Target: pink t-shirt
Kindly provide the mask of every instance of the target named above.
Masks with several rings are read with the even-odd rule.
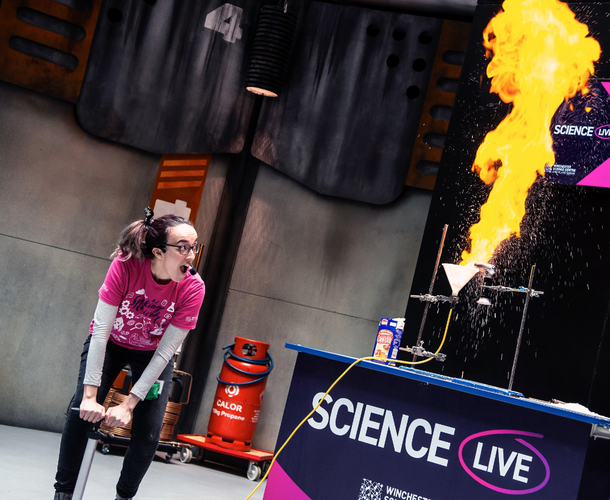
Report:
[[[151,260],[147,257],[141,262],[134,258],[122,262],[117,256],[111,264],[104,282],[99,291],[99,297],[108,304],[119,307],[110,335],[110,340],[117,344],[136,350],[155,350],[167,327],[172,324],[176,327],[190,330],[195,327],[205,292],[205,285],[200,276],[187,274],[183,281],[179,283],[172,281],[167,284],[159,284],[154,280],[151,270]],[[93,331],[93,321],[89,330]]]

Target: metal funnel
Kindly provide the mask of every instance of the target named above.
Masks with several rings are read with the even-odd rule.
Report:
[[[443,263],[443,266],[452,290],[452,296],[457,296],[459,292],[476,274],[480,272],[479,268],[473,265],[461,266],[459,265]]]

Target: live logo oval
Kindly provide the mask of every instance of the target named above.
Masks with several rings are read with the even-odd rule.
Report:
[[[550,467],[547,460],[531,441],[544,439],[544,435],[525,431],[505,429],[496,429],[477,433],[469,436],[461,442],[458,452],[460,463],[464,470],[476,481],[482,485],[496,492],[507,494],[527,494],[541,490],[548,483],[550,476]]]

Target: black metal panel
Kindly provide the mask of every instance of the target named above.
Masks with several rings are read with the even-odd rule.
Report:
[[[444,18],[459,18],[470,21],[474,13],[477,2],[477,0],[332,0],[332,3],[336,3],[383,10],[413,13],[430,16],[438,16]]]
[[[504,241],[493,258],[500,271],[495,283],[512,287],[527,286],[531,265],[536,264],[533,287],[544,292],[543,296],[530,300],[516,373],[514,389],[528,396],[548,400],[552,398],[587,405],[594,411],[610,416],[610,337],[608,316],[610,309],[610,190],[557,184],[540,179],[533,187],[528,198],[520,237]],[[435,191],[426,226],[412,288],[412,294],[428,293],[444,224],[449,227],[441,262],[456,263],[467,244],[468,229],[478,220],[480,208],[487,198],[490,189],[471,170],[477,149],[488,132],[496,128],[511,108],[489,91],[489,81],[485,75],[487,61],[481,33],[502,5],[479,5],[474,19],[469,46]],[[480,289],[474,280],[463,289],[448,331],[448,338],[443,350],[448,356],[446,363],[430,362],[421,368],[507,388],[524,305],[525,294],[505,294],[492,296],[493,305],[489,308],[475,304]],[[587,24],[592,35],[602,46],[601,60],[595,65],[597,78],[610,78],[610,36],[607,29],[610,4],[569,4],[578,20]],[[430,306],[423,336],[428,349],[434,351],[439,345],[447,318],[448,304]],[[414,345],[425,306],[413,298],[409,303],[403,345]],[[435,282],[434,294],[451,294],[442,268]]]
[[[244,89],[243,84],[247,62],[246,50],[259,7],[258,2],[235,1],[232,6],[221,1],[187,0],[166,0],[155,2],[136,0],[109,0],[104,3],[100,16],[85,78],[76,108],[76,116],[82,127],[93,135],[156,153],[236,153],[241,151],[254,97]],[[216,29],[227,31],[223,33],[214,29],[213,21],[217,21]]]
[[[311,2],[300,11],[291,64],[280,98],[265,101],[252,152],[254,156],[320,193],[382,205],[396,199],[404,187],[413,144],[417,130],[440,32],[442,20],[317,2]],[[420,92],[416,98],[407,97],[407,89],[416,87]]]
[[[480,5],[487,4],[493,4],[500,5],[505,1],[503,0],[478,0],[478,4]],[[610,0],[581,0],[579,3],[583,4],[586,3],[610,3]],[[564,2],[564,0],[559,0],[565,3],[571,3],[569,2]]]

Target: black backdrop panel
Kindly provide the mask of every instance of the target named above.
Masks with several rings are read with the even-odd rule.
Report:
[[[279,98],[265,100],[252,152],[254,156],[320,193],[367,202],[381,204],[394,200],[404,188],[411,153],[417,130],[443,20],[311,1],[300,11],[292,57],[283,90]]]
[[[102,7],[85,77],[76,111],[77,118],[82,127],[93,135],[156,153],[235,153],[242,150],[245,131],[253,104],[253,96],[246,91],[243,84],[247,62],[246,48],[253,34],[251,26],[258,16],[259,2],[234,1],[232,5],[220,0],[166,0],[155,2],[136,0],[107,0]]]
[[[536,265],[533,287],[545,294],[530,300],[513,389],[531,397],[581,403],[602,414],[610,415],[610,341],[607,322],[610,303],[610,190],[572,186],[548,182],[542,178],[532,188],[526,204],[527,212],[521,226],[521,237],[507,240],[498,248],[492,262],[499,268],[492,284],[512,287],[527,286],[532,264]],[[412,294],[428,293],[444,224],[449,226],[441,263],[458,263],[471,225],[478,221],[480,207],[490,191],[471,169],[478,147],[487,133],[496,128],[511,108],[489,91],[489,81],[485,75],[486,61],[481,32],[500,9],[501,5],[478,5],[465,62],[439,174],[413,282]],[[443,350],[448,356],[446,363],[432,362],[421,367],[432,371],[508,388],[525,299],[525,294],[489,292],[492,307],[479,306],[475,303],[481,293],[480,280],[474,279],[462,289],[448,332],[448,338]],[[601,44],[602,56],[596,67],[596,77],[610,77],[610,36],[607,29],[610,4],[569,4],[578,20],[587,24],[592,35]],[[449,305],[430,305],[423,335],[427,348],[434,351],[438,346],[445,327]],[[414,345],[424,312],[424,304],[412,298],[407,307],[407,319],[403,345]],[[450,295],[451,291],[442,267],[438,273],[433,293]]]

